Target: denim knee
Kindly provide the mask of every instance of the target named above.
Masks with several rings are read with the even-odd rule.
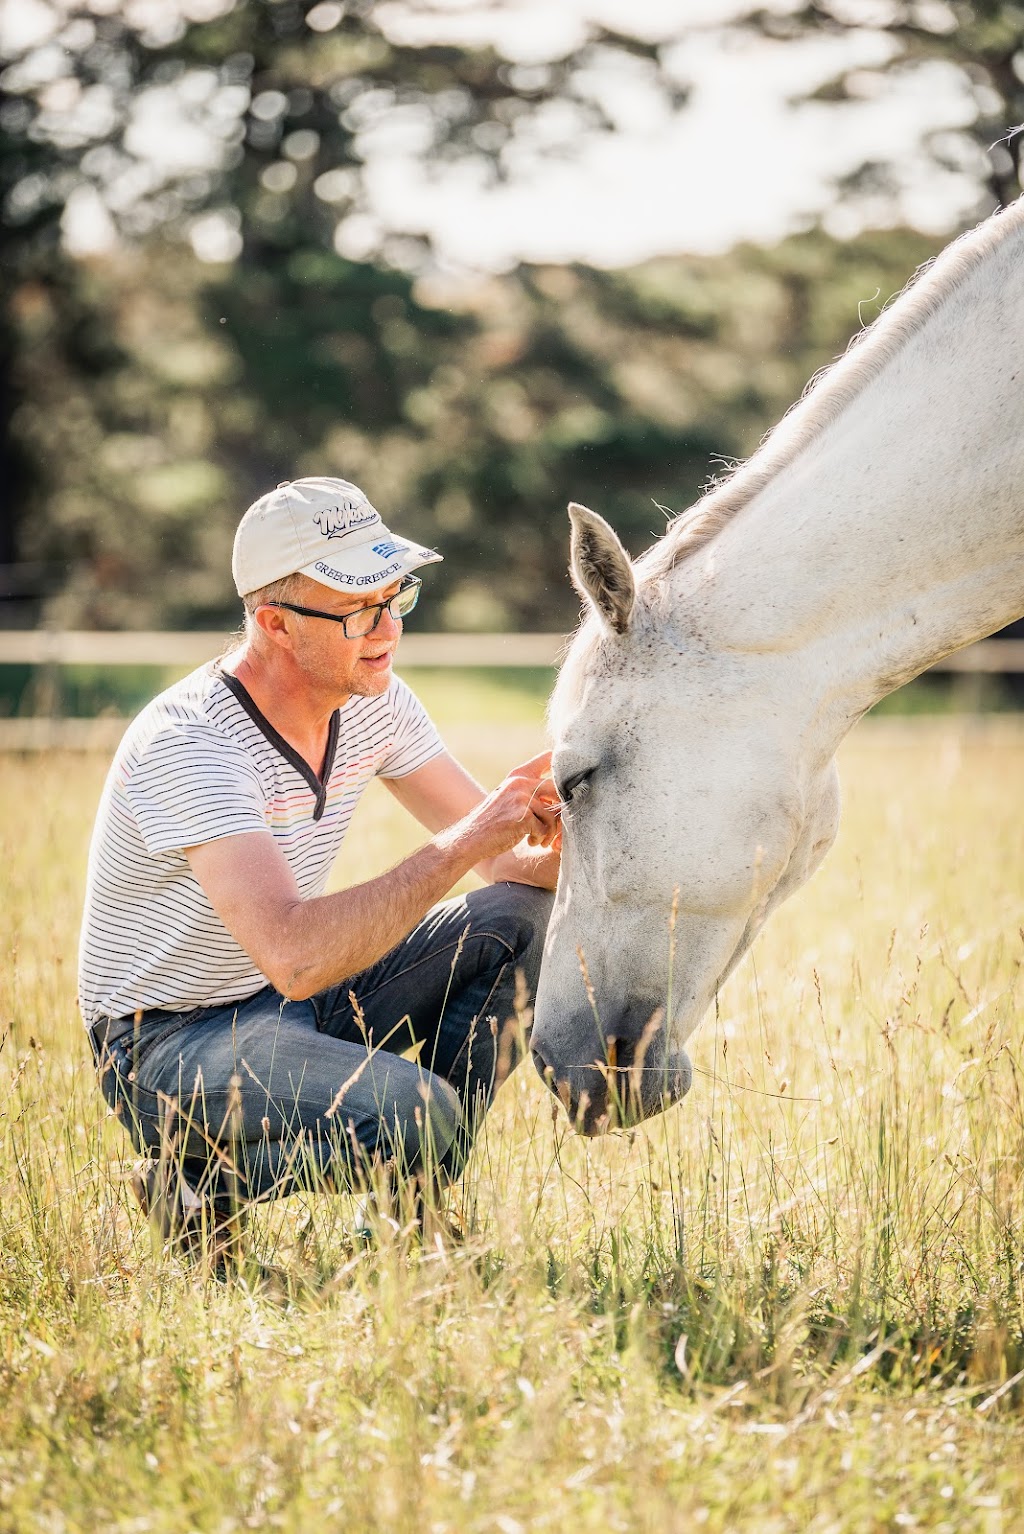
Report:
[[[428,1163],[436,1166],[442,1162],[459,1133],[462,1120],[462,1106],[456,1090],[440,1076],[427,1072],[420,1072],[417,1080],[410,1090],[395,1098],[399,1142],[394,1150],[403,1157],[406,1169],[415,1170]]]
[[[493,895],[495,908],[487,914],[490,921],[499,921],[514,952],[516,968],[521,969],[531,994],[535,991],[540,969],[545,937],[554,902],[553,892],[521,883],[502,883],[478,893]]]
[[[500,933],[518,952],[528,947],[539,937],[542,941],[550,917],[554,899],[554,892],[518,882],[500,882],[471,892],[464,900],[477,921]]]

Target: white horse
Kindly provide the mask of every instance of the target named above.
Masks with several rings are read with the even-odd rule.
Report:
[[[834,754],[850,727],[877,701],[942,657],[1024,615],[1024,199],[951,245],[821,378],[747,463],[676,523],[634,566],[608,523],[582,506],[571,505],[573,579],[589,609],[566,657],[552,701],[555,779],[565,805],[562,869],[536,1003],[532,1048],[537,1066],[586,1133],[655,1113],[689,1089],[691,1071],[682,1045],[771,912],[810,877],[835,839],[841,806]]]

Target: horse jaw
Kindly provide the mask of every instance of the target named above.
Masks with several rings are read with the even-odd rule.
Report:
[[[715,1000],[720,987],[744,957],[770,913],[809,878],[831,845],[838,823],[838,781],[831,767],[822,798],[784,869],[769,887],[752,895],[749,904],[731,911],[713,912],[679,908],[676,889],[665,902],[596,902],[585,878],[575,877],[570,854],[552,914],[535,1005],[531,1047],[536,1068],[582,1134],[591,1135],[635,1124],[667,1109],[690,1091],[693,1069],[684,1045]]]

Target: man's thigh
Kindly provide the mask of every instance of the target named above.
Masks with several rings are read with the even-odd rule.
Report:
[[[420,1160],[428,1136],[441,1154],[456,1132],[459,1107],[443,1082],[433,1082],[418,1065],[391,1055],[372,1054],[362,1042],[337,1039],[319,1032],[312,1004],[287,1002],[269,989],[233,1008],[217,1008],[148,1049],[135,1065],[133,1088],[140,1113],[158,1135],[173,1134],[189,1159],[202,1159],[220,1146],[267,1146],[268,1167],[280,1167],[307,1147],[321,1171],[344,1160],[348,1172],[353,1160],[398,1157],[413,1166]]]
[[[553,896],[549,892],[522,884],[502,883],[454,897],[432,908],[405,940],[367,970],[313,998],[321,1029],[340,1039],[370,1039],[376,1049],[401,1051],[420,1044],[420,1063],[461,1087],[455,1075],[474,1037],[492,1033],[491,1018],[498,1034],[515,1023],[517,1010],[532,1003]]]

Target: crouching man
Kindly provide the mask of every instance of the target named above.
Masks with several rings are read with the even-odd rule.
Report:
[[[240,646],[164,692],[130,726],[107,777],[92,838],[80,957],[79,997],[106,1098],[151,1163],[135,1190],[164,1236],[217,1238],[244,1203],[315,1186],[351,1188],[382,1167],[396,1180],[458,1174],[493,1093],[514,1060],[507,1024],[535,987],[558,862],[558,811],[545,755],[515,769],[488,795],[445,749],[423,707],[392,671],[393,656],[421,585],[412,571],[441,557],[390,532],[360,489],[338,478],[306,478],[280,486],[249,507],[236,532],[232,571],[246,611]],[[375,775],[432,836],[426,845],[385,874],[337,894],[322,892],[356,804]],[[441,899],[472,868],[489,886],[459,898]]]

